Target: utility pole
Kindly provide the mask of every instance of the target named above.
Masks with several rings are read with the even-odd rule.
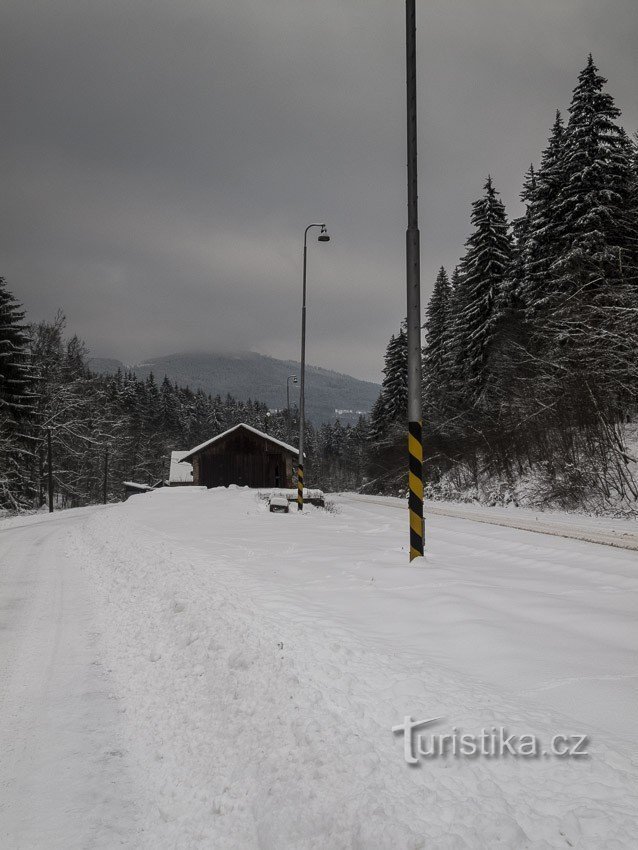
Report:
[[[47,453],[48,475],[48,505],[49,513],[53,513],[53,483],[52,460],[52,452],[51,431],[49,427],[47,430]]]
[[[109,449],[106,445],[104,454],[103,477],[103,503],[107,505],[108,497],[108,471],[109,453]]]
[[[407,105],[407,190],[408,224],[406,235],[407,328],[408,360],[408,425],[410,561],[424,554],[422,421],[421,398],[421,319],[420,296],[420,238],[418,222],[417,135],[416,37],[416,19],[415,0],[406,0],[406,83]]]

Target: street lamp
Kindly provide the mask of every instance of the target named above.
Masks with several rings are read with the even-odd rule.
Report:
[[[314,227],[320,228],[320,233],[318,237],[318,242],[328,242],[330,239],[324,223],[314,223],[307,226],[304,232],[303,265],[302,316],[301,353],[300,376],[300,399],[299,412],[300,416],[299,431],[298,484],[297,504],[299,511],[303,510],[304,500],[303,496],[304,480],[303,472],[304,454],[304,429],[305,407],[305,352],[306,330],[306,291],[307,269],[307,236],[310,229]]]

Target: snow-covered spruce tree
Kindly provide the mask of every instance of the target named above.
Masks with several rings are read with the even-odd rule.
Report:
[[[580,76],[569,108],[570,116],[566,132],[561,171],[561,186],[556,205],[560,256],[554,265],[559,294],[572,293],[583,287],[601,290],[601,274],[614,278],[620,274],[623,253],[630,249],[632,239],[629,209],[632,178],[631,149],[626,135],[616,121],[620,114],[610,94],[604,91],[606,80],[599,74],[591,56]]]
[[[490,378],[490,355],[507,308],[508,288],[508,276],[512,259],[512,240],[504,207],[489,176],[484,188],[485,195],[473,203],[471,219],[474,231],[466,243],[466,253],[461,262],[460,289],[459,298],[462,303],[454,321],[454,343],[457,348],[456,368],[463,375],[465,400],[468,405],[473,405],[484,397]]]
[[[546,326],[555,345],[551,353],[582,385],[592,407],[624,408],[634,402],[638,381],[636,366],[636,272],[637,261],[635,228],[631,208],[633,172],[632,149],[627,136],[616,121],[620,114],[611,95],[604,90],[605,82],[590,56],[574,91],[564,145],[561,187],[556,204],[558,256],[552,266],[553,288],[544,317]]]
[[[16,425],[30,416],[33,409],[33,382],[28,354],[28,339],[26,326],[24,322],[25,312],[8,289],[4,278],[0,277],[0,411],[3,415],[6,427],[12,424]]]
[[[371,412],[370,427],[367,437],[370,448],[367,465],[367,474],[372,480],[368,483],[378,491],[396,492],[404,487],[407,476],[405,458],[406,452],[407,398],[407,333],[404,320],[398,334],[391,337],[386,350],[385,358],[384,377],[381,390]]]
[[[528,172],[521,199],[526,205],[526,215],[515,227],[519,260],[521,295],[529,322],[533,332],[537,312],[546,303],[552,292],[552,281],[551,268],[558,255],[557,236],[558,222],[556,214],[556,204],[564,181],[563,164],[565,137],[565,129],[561,114],[557,111],[547,146],[542,155],[540,168],[536,171],[532,181]],[[542,331],[542,322],[538,329]]]
[[[457,317],[462,312],[464,291],[461,281],[461,272],[459,266],[455,266],[450,282],[450,290],[447,309],[448,319],[444,330],[442,342],[442,352],[444,368],[447,375],[451,390],[455,377],[455,373],[459,371],[457,365],[460,358],[457,338],[455,334]]]
[[[385,379],[382,385],[386,388],[387,400],[386,409],[391,422],[399,422],[404,423],[407,419],[408,381],[408,372],[407,363],[408,359],[407,336],[407,327],[404,319],[399,332],[394,339],[394,344],[390,348],[390,356],[385,373]]]
[[[442,368],[443,360],[443,347],[444,337],[449,318],[449,304],[451,292],[451,286],[447,272],[443,266],[439,270],[426,310],[426,319],[424,324],[425,336],[424,354],[427,365],[437,371]]]
[[[445,399],[447,387],[447,380],[445,348],[446,335],[450,319],[451,286],[447,272],[444,267],[440,267],[426,310],[425,331],[425,344],[423,350],[423,386],[424,418],[429,421],[439,418]]]
[[[370,439],[374,442],[383,441],[391,427],[394,423],[399,422],[403,425],[407,420],[407,332],[404,320],[398,334],[392,336],[388,344],[385,357],[384,376],[380,394],[373,408],[371,415],[371,422]]]
[[[25,313],[8,288],[4,279],[0,277],[0,509],[16,510],[28,503],[30,498],[28,474],[32,453],[25,433],[34,408],[34,395],[33,378],[28,353],[28,337],[24,321]]]
[[[638,214],[638,133],[635,133],[633,140],[626,137],[626,142],[631,165],[630,188],[628,202],[628,214],[630,233],[630,246],[632,257],[631,261],[633,266],[631,273],[634,284],[638,287]]]
[[[523,187],[519,197],[525,206],[525,211],[522,216],[512,221],[512,234],[514,242],[514,249],[511,270],[512,280],[516,282],[516,287],[519,292],[523,289],[525,280],[525,250],[530,236],[532,220],[532,213],[531,206],[537,190],[537,173],[532,163],[524,176]]]

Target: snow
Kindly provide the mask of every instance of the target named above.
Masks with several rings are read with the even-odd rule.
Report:
[[[0,826],[0,844],[19,847],[106,846],[291,850],[521,848],[632,848],[637,834],[636,671],[638,584],[636,552],[461,518],[431,515],[426,559],[407,565],[407,516],[393,504],[339,495],[332,513],[309,506],[302,513],[272,514],[254,490],[183,487],[157,490],[118,505],[31,519],[22,527],[0,526],[2,581],[3,673],[2,742],[14,755],[0,765]],[[588,759],[440,758],[409,767],[403,759],[403,740],[390,731],[405,718],[443,717],[442,732],[504,726],[548,740],[556,733],[590,735]],[[583,516],[578,524],[593,531],[602,528]]]
[[[184,458],[191,457],[205,448],[223,439],[236,430],[241,428],[247,430],[260,437],[284,449],[288,452],[294,455],[298,455],[298,449],[280,440],[245,423],[241,423],[208,440],[185,453]],[[183,458],[182,463],[185,462]]]
[[[269,498],[273,496],[276,496],[284,498],[290,501],[297,499],[298,491],[295,487],[288,489],[270,489],[259,492],[260,498]],[[323,491],[318,489],[307,488],[303,487],[303,498],[309,500],[320,500],[324,499],[325,495]]]
[[[193,482],[193,465],[187,462],[181,463],[182,459],[191,452],[188,451],[172,451],[171,454],[169,476],[169,484],[188,484]]]
[[[615,519],[608,517],[593,517],[558,511],[542,511],[512,506],[495,506],[488,509],[483,505],[425,500],[424,505],[425,517],[440,516],[456,517],[469,520],[595,543],[621,548],[638,550],[638,522],[635,517],[623,519]],[[407,500],[395,497],[370,496],[358,494],[349,496],[351,500],[379,504],[406,510]]]
[[[109,673],[97,646],[91,593],[76,563],[66,557],[65,548],[70,529],[84,519],[86,508],[62,514],[18,518],[0,525],[0,771],[0,845],[4,848],[114,848],[133,834],[135,827],[135,794],[123,757],[120,714]]]
[[[289,507],[289,503],[288,499],[284,496],[276,495],[272,495],[268,501],[270,509],[276,508],[283,509],[287,511]]]

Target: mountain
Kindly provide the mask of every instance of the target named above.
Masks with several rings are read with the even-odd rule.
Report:
[[[145,378],[152,372],[159,383],[165,375],[179,385],[203,390],[207,393],[224,396],[230,394],[240,400],[254,399],[265,402],[272,408],[283,408],[286,404],[286,380],[289,375],[299,375],[299,363],[250,352],[235,354],[215,354],[185,353],[154,358],[145,362],[127,366],[115,360],[103,358],[93,358],[88,365],[95,372],[114,373],[118,368],[133,370],[138,377]],[[319,367],[306,365],[306,416],[316,425],[339,418],[343,423],[356,423],[359,413],[369,413],[380,391],[379,385]],[[290,383],[290,405],[299,404],[298,387]]]

